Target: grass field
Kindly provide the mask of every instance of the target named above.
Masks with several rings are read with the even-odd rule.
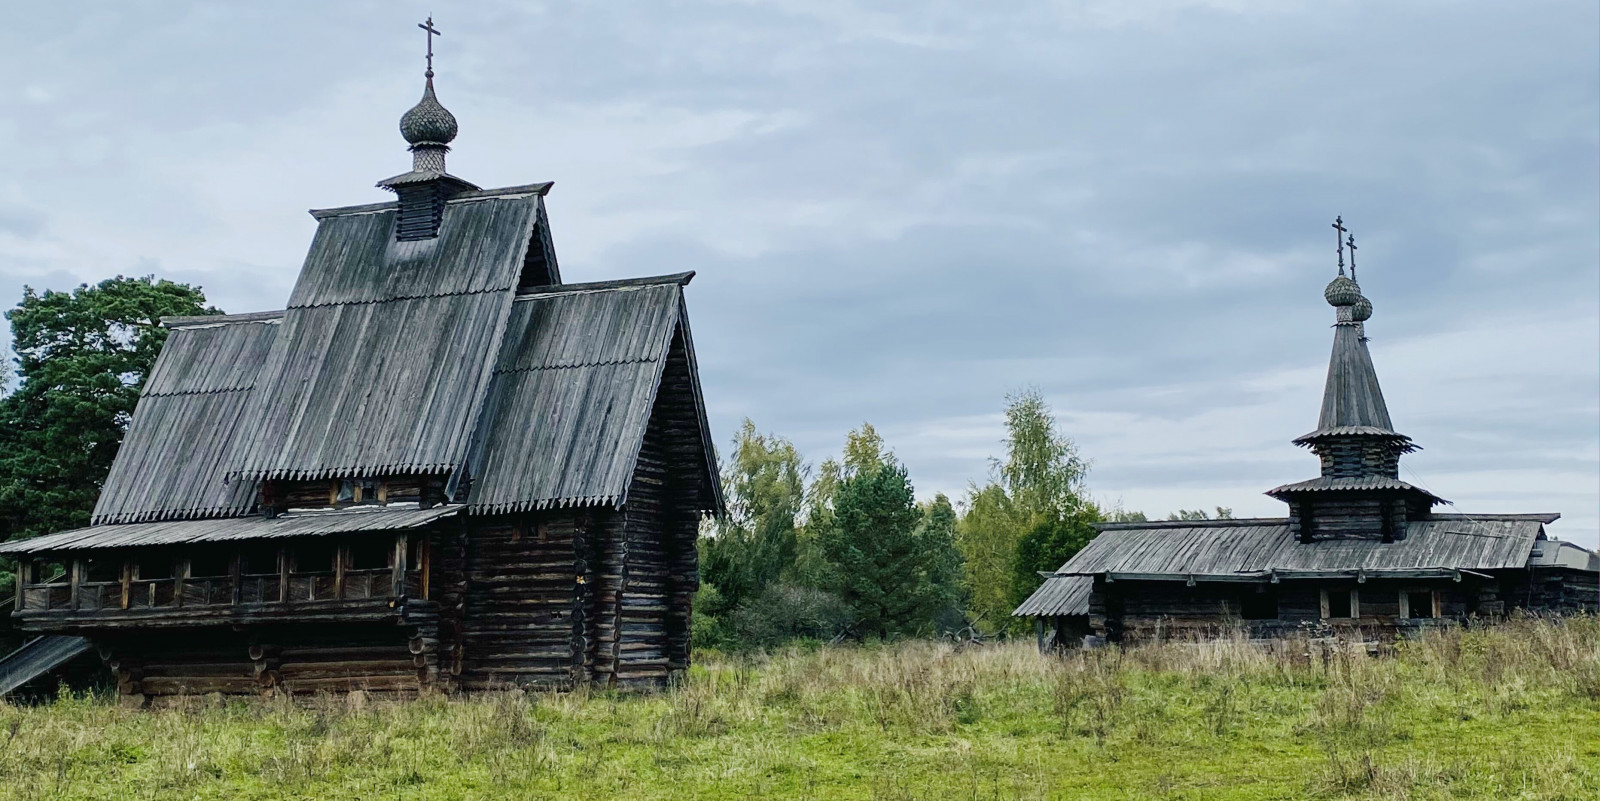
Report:
[[[298,798],[335,799],[645,798],[992,799],[1273,799],[1282,798],[1595,799],[1597,795],[1596,624],[1593,618],[1555,622],[1526,620],[1487,630],[1453,631],[1402,644],[1392,656],[1288,642],[1270,653],[1240,641],[1163,645],[1041,658],[1027,642],[963,648],[924,641],[863,648],[795,649],[755,659],[704,654],[683,687],[655,695],[502,693],[401,703],[352,698],[195,704],[189,708],[137,711],[100,697],[71,697],[43,707],[0,707],[0,799]]]

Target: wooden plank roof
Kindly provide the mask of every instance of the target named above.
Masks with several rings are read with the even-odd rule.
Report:
[[[1093,576],[1051,576],[1011,614],[1021,617],[1055,617],[1088,614],[1094,581]]]
[[[97,526],[0,544],[0,554],[24,555],[112,548],[160,546],[239,541],[415,529],[458,514],[464,509],[459,504],[425,509],[374,506],[289,513],[275,518],[256,516],[226,519],[165,521]]]
[[[1432,493],[1401,480],[1379,475],[1354,477],[1321,477],[1279,486],[1266,492],[1268,496],[1293,495],[1298,493],[1339,492],[1354,490],[1392,490],[1418,493],[1430,499],[1435,503],[1450,503]]]
[[[241,441],[231,473],[247,479],[307,479],[402,473],[455,474],[464,464],[541,203],[538,192],[488,195],[447,203],[437,239],[400,242],[393,236],[394,206],[329,211],[319,216],[319,228],[283,319],[283,329],[263,370],[245,417],[258,427]]]
[[[480,434],[481,453],[474,461],[471,509],[475,512],[494,513],[562,506],[618,505],[623,503],[650,417],[670,344],[684,314],[681,285],[693,277],[692,273],[637,281],[555,287],[516,300],[495,374],[493,397]]]
[[[1393,427],[1360,324],[1341,322],[1335,326],[1335,337],[1329,365],[1317,431],[1305,437],[1333,429],[1357,427],[1392,434]]]
[[[246,427],[243,416],[258,372],[280,329],[275,318],[235,323],[236,318],[210,317],[195,325],[173,329],[153,368],[91,518],[92,524],[119,523],[187,517],[226,516],[246,512],[254,502],[255,483],[247,481],[225,482],[231,448],[237,433]]]
[[[510,307],[511,295],[485,293],[291,309],[283,322],[279,342],[263,370],[247,416],[257,427],[240,441],[234,470],[246,478],[306,479],[404,473],[448,474],[464,462],[469,435],[488,383],[488,368]]]
[[[1267,519],[1108,527],[1057,571],[1057,575],[1129,574],[1205,578],[1302,574],[1434,570],[1499,570],[1525,567],[1534,543],[1543,537],[1543,516],[1450,516],[1408,522],[1405,539],[1390,543],[1368,538],[1331,538],[1302,543],[1290,534],[1287,520]]]
[[[331,304],[372,302],[397,299],[504,291],[515,287],[539,205],[538,196],[491,197],[446,205],[437,238],[398,242],[394,235],[396,209],[334,214],[322,218],[288,304],[289,309]]]
[[[682,290],[694,273],[605,282],[548,286],[516,294],[527,247],[548,245],[548,232],[528,231],[543,224],[541,185],[469,193],[448,203],[439,243],[392,242],[394,203],[314,212],[321,225],[288,310],[162,319],[172,334],[153,371],[95,513],[94,527],[183,519],[238,516],[250,512],[261,478],[309,479],[410,473],[461,474],[472,463],[474,511],[623,502],[669,351],[678,336],[685,345],[713,509],[721,508],[715,460],[698,385]]]

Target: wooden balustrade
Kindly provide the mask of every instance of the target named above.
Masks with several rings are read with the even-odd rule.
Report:
[[[326,601],[388,600],[403,595],[421,599],[427,596],[426,555],[420,564],[408,564],[408,541],[404,536],[395,538],[394,554],[385,568],[350,569],[349,547],[339,547],[333,571],[294,571],[292,561],[280,554],[277,571],[269,574],[242,574],[243,558],[234,558],[234,571],[228,576],[187,576],[187,561],[179,561],[176,576],[159,579],[139,579],[134,571],[132,554],[119,580],[87,580],[81,560],[64,576],[54,577],[48,582],[22,582],[18,591],[18,614],[29,617],[38,614],[109,614],[128,611],[150,612],[180,609],[187,611],[234,608],[273,608]]]

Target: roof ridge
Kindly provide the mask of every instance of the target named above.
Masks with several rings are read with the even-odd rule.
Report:
[[[318,308],[326,308],[334,306],[357,306],[395,302],[440,298],[457,297],[503,293],[508,291],[509,287],[470,289],[459,291],[401,295],[369,299],[347,300],[311,303],[289,306],[294,310]]]
[[[1226,518],[1224,519],[1184,520],[1133,521],[1104,522],[1095,524],[1095,528],[1100,531],[1140,529],[1157,529],[1234,527],[1286,525],[1290,522],[1290,518]]]
[[[256,322],[271,322],[281,319],[285,314],[286,310],[265,311],[231,314],[203,315],[180,315],[164,316],[159,319],[160,326],[170,329],[203,327]]]
[[[545,286],[519,291],[515,298],[516,302],[551,295],[578,292],[616,290],[670,285],[685,286],[689,284],[696,274],[694,270],[684,272],[625,279],[580,283],[571,283]]]
[[[1495,514],[1435,513],[1424,519],[1442,520],[1493,521],[1516,521],[1533,520],[1548,524],[1553,523],[1561,518],[1561,513],[1507,513]]]
[[[528,196],[546,196],[554,185],[553,181],[513,186],[465,191],[456,194],[446,201],[447,205],[491,199],[509,199]],[[357,214],[382,212],[398,208],[398,200],[384,202],[314,209],[307,210],[309,214],[319,220],[331,217]]]
[[[643,364],[661,361],[663,357],[647,358],[633,358],[586,361],[568,364],[556,364],[532,366],[533,367],[497,368],[493,371],[495,375],[502,375],[528,373],[552,370],[581,369],[585,368],[631,364]]]
[[[170,397],[223,394],[233,392],[248,392],[254,389],[253,380],[248,386],[233,386],[208,389],[169,391],[145,392],[140,397]]]

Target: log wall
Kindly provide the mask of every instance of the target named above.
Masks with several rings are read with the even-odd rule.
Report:
[[[570,511],[473,519],[465,532],[444,545],[449,554],[440,564],[441,586],[449,586],[439,600],[446,609],[444,625],[446,661],[459,689],[478,690],[510,686],[565,687],[573,682],[575,601],[578,572],[575,545],[577,531],[590,514]]]
[[[124,696],[138,703],[165,704],[180,696],[205,694],[256,695],[362,691],[412,698],[434,684],[437,666],[429,647],[433,632],[427,625],[416,627],[301,624],[290,627],[266,627],[240,632],[224,630],[157,632],[96,637],[96,644]]]
[[[620,687],[660,686],[689,665],[691,600],[698,585],[698,557],[695,548],[700,506],[704,505],[704,451],[682,329],[672,343],[623,511],[610,518],[601,552],[602,570],[597,600],[599,654],[594,666],[595,678]]]

